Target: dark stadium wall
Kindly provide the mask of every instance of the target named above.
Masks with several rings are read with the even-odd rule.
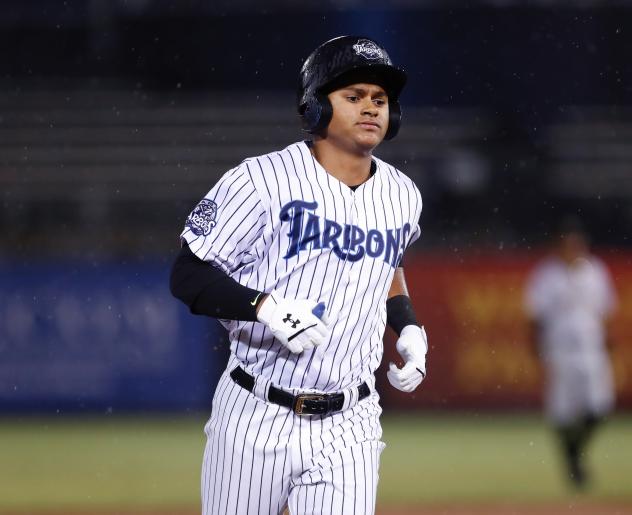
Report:
[[[632,103],[632,92],[624,86],[632,80],[626,49],[632,47],[632,34],[622,29],[622,21],[630,18],[629,10],[588,8],[466,8],[446,10],[361,10],[212,14],[210,9],[198,15],[174,8],[168,12],[112,12],[101,20],[79,8],[38,15],[33,8],[19,21],[0,23],[0,59],[3,63],[3,79],[76,78],[123,78],[150,88],[226,89],[241,88],[285,89],[294,87],[305,52],[319,42],[340,34],[360,32],[383,42],[397,60],[409,71],[409,86],[403,96],[404,104],[463,105],[488,105],[510,108],[536,122],[561,105]]]

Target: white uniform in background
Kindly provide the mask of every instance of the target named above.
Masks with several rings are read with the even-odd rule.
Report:
[[[614,310],[616,299],[612,282],[606,266],[594,256],[576,259],[570,266],[558,258],[547,258],[536,267],[528,280],[525,301],[527,311],[533,320],[537,321],[541,332],[539,341],[541,356],[547,370],[547,386],[545,395],[546,413],[555,425],[567,425],[584,415],[604,416],[612,409],[614,402],[614,390],[610,362],[606,347],[604,322]]]

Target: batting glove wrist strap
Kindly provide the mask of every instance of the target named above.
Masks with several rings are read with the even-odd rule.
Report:
[[[278,292],[274,289],[260,305],[257,319],[268,327],[274,336],[278,340],[293,353],[301,353],[325,342],[329,336],[329,330],[326,325],[328,323],[324,303],[319,303],[309,300],[286,299],[280,296]]]
[[[416,325],[408,325],[401,330],[400,337],[396,342],[396,346],[398,351],[406,361],[418,359],[425,361],[425,356],[428,350],[427,337],[424,327]]]
[[[428,348],[426,332],[423,327],[412,325],[404,327],[399,338],[396,343],[397,350],[406,363],[401,369],[391,362],[387,373],[387,377],[392,386],[401,391],[407,392],[411,392],[416,389],[426,376],[426,353]]]
[[[419,326],[411,300],[408,295],[397,295],[390,298],[386,301],[387,317],[387,323],[399,336],[405,328],[410,325],[414,325]]]

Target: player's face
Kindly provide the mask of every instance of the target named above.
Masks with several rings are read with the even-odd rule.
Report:
[[[349,147],[351,151],[358,151],[367,152],[376,147],[383,139],[388,127],[389,113],[388,98],[386,93],[382,87],[371,84],[359,83],[344,87],[327,95],[333,107],[333,115],[327,130],[327,139],[344,147]]]
[[[584,236],[579,233],[572,233],[572,232],[563,235],[560,241],[559,248],[559,252],[563,260],[569,263],[571,263],[577,259],[585,256],[588,252],[588,245]]]

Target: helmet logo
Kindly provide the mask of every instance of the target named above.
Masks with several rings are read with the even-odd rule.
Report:
[[[367,59],[384,59],[384,53],[373,41],[365,39],[360,39],[357,43],[352,46],[357,55],[359,55]]]

